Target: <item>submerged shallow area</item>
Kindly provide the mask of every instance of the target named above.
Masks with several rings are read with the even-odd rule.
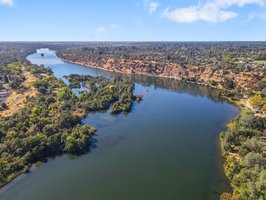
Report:
[[[182,199],[194,200],[219,199],[220,194],[225,191],[230,191],[229,184],[224,174],[219,142],[219,133],[225,128],[225,124],[239,113],[239,109],[220,98],[215,90],[205,87],[169,79],[117,74],[73,64],[67,63],[58,58],[54,51],[46,51],[42,57],[40,52],[27,56],[28,60],[35,64],[41,64],[51,67],[56,77],[61,78],[66,75],[73,74],[87,74],[95,76],[103,75],[109,78],[119,77],[135,81],[135,93],[143,95],[143,101],[139,104],[135,103],[132,112],[126,115],[122,114],[115,116],[111,115],[109,111],[92,113],[82,122],[97,127],[98,130],[93,142],[91,152],[80,157],[62,156],[46,163],[0,194],[0,200],[23,200],[36,199],[41,200],[48,199],[52,200],[61,199],[67,200],[74,199],[113,200],[131,200],[139,199],[143,200]]]

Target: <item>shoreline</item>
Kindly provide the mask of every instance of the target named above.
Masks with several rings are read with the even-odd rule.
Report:
[[[123,74],[132,75],[136,75],[154,77],[163,78],[172,79],[183,82],[196,84],[218,90],[221,90],[217,88],[206,84],[205,84],[194,82],[183,80],[182,80],[179,78],[173,76],[169,76],[163,75],[165,76],[147,74],[143,74],[129,73],[125,72],[108,70],[108,69],[101,67],[85,65],[85,64],[77,62],[69,61],[65,59],[59,57],[61,60],[67,63],[70,63],[79,65],[84,66],[89,68],[98,69],[105,71]],[[14,178],[9,182],[5,184],[0,186],[0,195],[3,191],[4,192],[14,185],[15,184],[22,180],[27,174],[32,172],[31,168],[35,165],[33,164],[29,169],[25,171],[20,171],[22,172],[18,173],[16,177]],[[250,110],[250,108],[241,103],[241,100],[237,101],[231,99],[231,98],[223,96],[219,96],[222,98],[239,108],[240,110],[239,114],[235,117],[238,117],[242,113],[244,109],[246,109]],[[221,144],[221,140],[219,139],[218,138],[219,142],[218,144],[219,146],[219,152],[221,156],[223,164],[224,164],[225,160],[225,158],[222,154]],[[231,185],[231,183],[227,176],[225,175],[225,176],[228,180],[231,188],[233,189]],[[223,169],[224,173],[225,173],[225,169],[222,165]],[[225,124],[226,126],[229,122]],[[220,133],[217,135],[220,136]],[[235,119],[230,120],[231,121]]]
[[[212,86],[208,84],[204,84],[196,82],[186,81],[188,80],[183,80],[179,78],[171,76],[165,76],[147,74],[122,72],[120,71],[113,71],[102,67],[98,67],[94,64],[92,65],[84,64],[86,63],[75,62],[65,59],[61,59],[65,62],[73,64],[76,64],[90,68],[99,69],[105,71],[124,74],[131,75],[137,75],[155,77],[163,78],[172,79],[189,83],[193,83],[199,85],[211,88],[220,91],[224,89],[220,89],[214,86]],[[239,114],[228,122],[229,123],[225,123],[226,129],[227,130],[228,130],[227,125],[240,116],[246,110],[252,112],[254,116],[258,116],[264,118],[266,117],[265,114],[261,113],[256,113],[249,104],[248,99],[244,99],[234,100],[232,98],[222,95],[219,96],[229,103],[236,106],[239,110]],[[229,186],[232,190],[229,192],[225,191],[220,194],[220,198],[223,199],[228,197],[232,197],[235,191],[229,178],[226,174],[226,163],[227,157],[223,155],[221,132],[218,135],[218,143],[219,147],[218,147],[222,166],[224,175],[228,182]]]
[[[53,155],[49,155],[48,157],[45,157],[39,161],[27,164],[23,169],[19,170],[15,173],[12,173],[12,175],[7,177],[5,181],[5,182],[0,184],[0,194],[1,194],[7,190],[11,187],[12,187],[17,183],[19,182],[29,174],[34,171],[37,167],[35,166],[40,162],[43,164],[50,160],[50,158],[57,157],[59,157],[68,154],[72,154],[69,152],[65,152],[61,151],[63,152],[57,152],[57,153]],[[22,66],[23,72],[23,74],[27,74],[25,82],[22,84],[28,84],[32,82],[37,81],[37,77],[32,74],[31,72],[27,71],[26,71],[24,66]],[[37,88],[36,90],[32,85],[28,85],[32,88],[31,89],[37,92]],[[25,97],[25,92],[21,93],[17,93],[20,95],[24,97]],[[18,110],[15,111],[10,114],[10,115],[16,112],[21,109],[17,104]],[[87,150],[89,149],[84,149],[84,153],[86,153],[90,152]],[[58,80],[60,80],[60,79],[55,77],[54,72],[52,72],[53,76],[54,77]],[[10,98],[13,93],[18,94],[14,91],[12,91],[11,95],[9,96]],[[81,117],[83,120],[87,115],[87,114]],[[0,113],[0,120],[1,118],[1,114],[3,113]],[[77,155],[79,156],[83,154],[83,153],[81,154]],[[99,111],[101,110],[96,110],[96,112]],[[93,129],[96,131],[96,130],[94,127]],[[9,117],[11,116],[7,116],[5,117]],[[64,85],[66,84],[64,83],[63,83]],[[131,112],[129,111],[128,111],[126,112]],[[91,142],[92,141],[88,142],[91,143]],[[73,154],[71,155],[76,155],[74,154]]]
[[[207,84],[189,81],[180,79],[180,78],[173,76],[159,75],[155,75],[139,73],[132,73],[124,72],[116,70],[117,71],[107,69],[103,67],[98,67],[94,64],[91,65],[80,62],[76,62],[61,58],[57,55],[61,60],[67,63],[81,65],[79,66],[84,66],[89,68],[98,69],[108,72],[118,73],[126,75],[137,75],[151,77],[161,78],[172,79],[183,82],[188,83],[197,84],[195,85],[203,86],[220,91],[222,91],[222,89]],[[221,97],[230,103],[240,108],[241,112],[246,109],[254,113],[255,116],[258,115],[262,117],[266,117],[265,115],[261,114],[256,114],[251,108],[246,105],[247,103],[247,99],[242,98],[237,101],[223,95],[219,96]]]
[[[207,87],[218,90],[221,90],[218,88],[207,84],[194,82],[185,80],[183,80],[175,76],[157,75],[148,74],[140,73],[129,73],[116,70],[117,71],[107,69],[102,67],[98,67],[94,65],[90,65],[78,62],[76,62],[61,58],[58,56],[61,60],[67,63],[74,64],[78,65],[83,66],[94,69],[99,69],[107,72],[118,73],[126,75],[135,75],[151,77],[160,78],[168,79],[172,79],[183,82],[188,83],[194,84]]]

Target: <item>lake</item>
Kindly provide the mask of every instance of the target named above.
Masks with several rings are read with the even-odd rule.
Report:
[[[73,64],[67,63],[58,58],[53,51],[45,51],[43,57],[40,52],[27,56],[28,60],[35,64],[41,64],[51,67],[56,77],[61,78],[65,75],[72,74],[87,74],[95,76],[102,75],[109,78],[121,77],[135,82],[135,89],[134,93],[143,95],[143,100],[140,104],[135,103],[131,113],[112,116],[109,111],[103,112],[90,113],[83,123],[91,125],[98,129],[90,152],[80,157],[66,155],[52,159],[31,172],[8,188],[0,194],[0,200],[82,200],[86,199],[99,200],[210,200],[219,199],[220,194],[225,191],[231,192],[230,186],[223,172],[223,162],[220,150],[219,133],[224,130],[227,123],[239,114],[239,109],[220,98],[215,90],[205,87],[169,79],[117,74]]]

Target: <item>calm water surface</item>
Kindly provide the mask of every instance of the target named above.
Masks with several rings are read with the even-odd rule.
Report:
[[[111,116],[109,112],[103,112],[91,113],[83,122],[98,128],[97,134],[94,138],[93,147],[90,153],[77,158],[65,155],[50,161],[28,175],[0,194],[0,200],[82,200],[86,199],[97,200],[210,200],[219,199],[219,195],[224,191],[231,191],[223,172],[222,163],[219,147],[219,132],[225,128],[225,124],[238,114],[239,110],[235,107],[218,98],[216,92],[205,87],[182,83],[174,80],[137,76],[128,76],[106,72],[96,69],[92,69],[82,66],[63,62],[52,52],[46,52],[43,58],[40,54],[33,54],[27,57],[33,63],[51,67],[55,75],[60,78],[69,74],[89,74],[94,76],[103,75],[110,78],[120,77],[133,80],[136,84],[135,93],[144,95],[143,101],[139,104],[135,104],[132,112],[126,115]]]

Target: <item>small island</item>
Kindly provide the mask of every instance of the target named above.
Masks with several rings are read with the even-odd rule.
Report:
[[[114,80],[107,79],[102,76],[98,77],[93,77],[89,75],[79,75],[73,74],[65,77],[70,83],[70,88],[78,88],[82,87],[87,89],[78,96],[78,99],[80,103],[79,105],[84,111],[89,112],[109,109],[111,106],[111,114],[119,114],[122,112],[130,112],[134,101],[140,102],[143,97],[139,95],[135,96],[133,94],[134,84],[127,81],[124,81],[120,79]]]

